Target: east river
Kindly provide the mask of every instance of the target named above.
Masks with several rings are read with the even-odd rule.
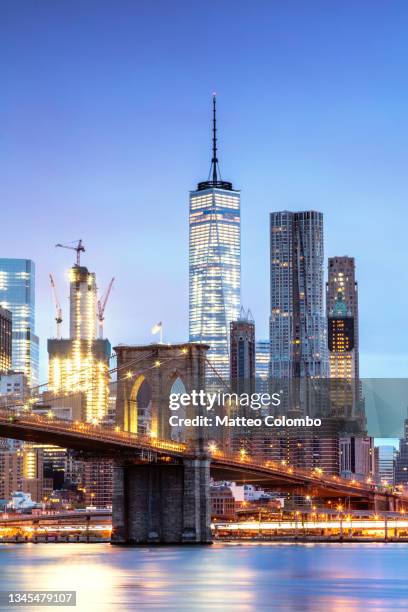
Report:
[[[204,610],[237,611],[281,610],[323,612],[408,610],[408,544],[259,544],[219,543],[206,547],[185,547],[129,548],[113,547],[108,544],[49,544],[0,545],[0,591],[19,590],[77,590],[77,607],[59,609],[88,611],[167,610],[185,611]],[[2,610],[17,609],[24,610],[57,609],[53,608],[12,607],[2,606]]]

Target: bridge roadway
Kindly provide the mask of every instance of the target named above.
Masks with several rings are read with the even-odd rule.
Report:
[[[119,431],[85,423],[56,420],[30,413],[21,413],[17,417],[15,412],[0,409],[0,436],[4,437],[55,445],[65,448],[89,452],[104,456],[121,459],[134,456],[135,460],[153,461],[157,458],[170,458],[176,460],[194,459],[197,453],[188,444]],[[387,505],[390,510],[408,507],[408,498],[399,492],[386,490],[370,483],[363,483],[334,476],[325,475],[319,470],[307,470],[289,466],[282,462],[254,460],[247,456],[234,455],[215,449],[210,455],[210,464],[211,474],[215,479],[260,484],[271,489],[300,493],[307,493],[315,497],[336,499],[347,498],[358,500],[375,500]]]

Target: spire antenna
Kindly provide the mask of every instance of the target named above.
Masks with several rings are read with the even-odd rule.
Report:
[[[233,190],[232,184],[231,182],[222,180],[217,154],[217,117],[216,113],[217,109],[216,100],[216,93],[215,90],[212,94],[212,154],[211,163],[208,175],[208,179],[205,181],[199,182],[197,188],[201,190],[212,188],[224,189],[229,191]]]
[[[217,138],[216,115],[216,94],[217,93],[213,92],[213,136],[212,159],[212,179],[215,184],[218,180],[217,173],[218,160],[217,157]]]

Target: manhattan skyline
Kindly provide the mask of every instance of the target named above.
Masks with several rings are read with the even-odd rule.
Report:
[[[68,284],[63,275],[73,263],[72,255],[54,250],[54,244],[83,238],[87,249],[83,263],[96,275],[101,291],[115,275],[115,287],[107,308],[105,332],[112,344],[151,342],[150,327],[163,319],[165,342],[188,339],[188,192],[194,184],[204,178],[210,163],[211,91],[217,90],[220,133],[220,160],[223,176],[241,190],[242,222],[242,303],[254,313],[257,339],[268,338],[269,292],[269,212],[284,210],[318,210],[325,215],[325,257],[348,255],[355,258],[359,287],[361,376],[404,376],[407,357],[404,337],[406,289],[401,281],[405,272],[406,169],[408,133],[405,105],[407,59],[402,16],[408,12],[401,1],[391,11],[365,1],[351,13],[337,1],[325,9],[323,1],[303,9],[258,3],[256,10],[243,3],[225,2],[217,11],[217,21],[200,1],[193,7],[181,2],[172,10],[164,3],[157,3],[168,18],[157,24],[154,19],[158,6],[124,3],[123,16],[104,2],[78,8],[57,8],[47,1],[42,7],[27,6],[24,15],[10,4],[6,4],[6,26],[0,45],[5,64],[3,75],[4,94],[0,106],[3,115],[0,181],[2,220],[1,257],[32,259],[36,264],[37,333],[40,338],[41,380],[46,380],[46,339],[54,335],[54,311],[47,273],[54,272],[65,316],[64,334],[68,333]]]

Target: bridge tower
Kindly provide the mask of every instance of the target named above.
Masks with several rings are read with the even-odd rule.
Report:
[[[205,389],[205,362],[208,345],[187,343],[175,345],[121,346],[116,347],[118,373],[116,415],[117,424],[122,431],[138,433],[138,411],[142,409],[137,398],[142,385],[145,381],[150,387],[149,412],[150,416],[149,433],[152,437],[167,439],[183,437],[189,444],[191,451],[185,459],[163,461],[152,456],[150,460],[137,461],[125,458],[115,462],[112,526],[112,544],[183,543],[211,544],[210,483],[210,458],[206,450],[205,433],[198,428],[175,432],[169,424],[169,417],[177,413],[169,411],[169,396],[176,381],[182,381],[183,392]],[[200,415],[201,410],[196,407],[186,409],[185,417]]]
[[[143,382],[147,383],[151,392],[150,405],[151,420],[150,429],[151,436],[170,439],[172,435],[169,419],[172,413],[169,409],[169,397],[174,383],[178,380],[182,382],[186,393],[196,390],[205,389],[205,367],[206,353],[210,346],[203,344],[185,343],[172,345],[158,344],[139,346],[120,345],[114,348],[117,356],[118,379],[117,384],[116,417],[117,424],[121,430],[133,433],[138,433],[138,412],[141,408],[138,404],[138,393]],[[196,416],[198,413],[196,407],[188,410],[187,416]]]

